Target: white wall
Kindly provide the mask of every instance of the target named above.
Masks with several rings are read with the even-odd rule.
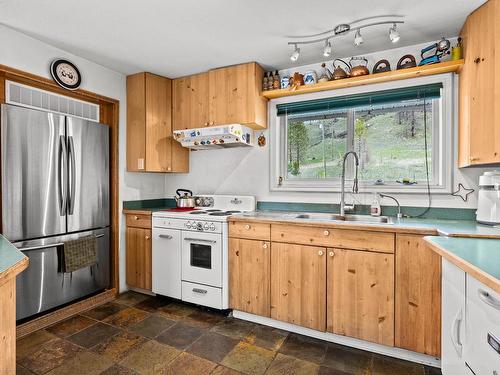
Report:
[[[81,57],[73,55],[0,24],[0,64],[8,66],[41,76],[50,78],[49,67],[51,61],[57,57],[67,58],[75,63],[79,68],[83,77],[82,88],[86,90],[120,100],[119,145],[119,181],[120,185],[119,196],[119,206],[121,210],[123,200],[129,200],[155,198],[163,198],[165,190],[165,177],[161,174],[149,174],[129,173],[125,172],[126,166],[126,81],[124,75],[94,63]],[[123,218],[120,214],[120,290],[126,289],[125,280],[125,235]]]
[[[255,195],[259,201],[303,202],[314,203],[338,203],[341,195],[337,193],[285,192],[270,192],[269,170],[270,166],[269,140],[270,130],[264,132],[268,141],[265,148],[212,150],[190,152],[190,167],[191,173],[187,175],[166,175],[166,195],[173,195],[176,188],[180,187],[192,189],[195,193],[216,194],[248,194]],[[476,189],[474,196],[470,196],[468,202],[464,203],[460,198],[449,195],[432,195],[432,207],[444,207],[473,208],[477,207],[477,185],[478,177],[485,169],[478,168],[462,170],[454,169],[454,188],[461,182],[467,187]],[[432,42],[419,45],[379,52],[368,56],[370,70],[376,61],[383,59],[388,59],[394,69],[400,57],[411,52],[420,62],[420,50]],[[395,194],[400,200],[402,205],[411,206],[427,206],[427,198],[425,194]],[[296,71],[303,72],[313,69],[320,73],[321,62],[313,65],[303,66],[279,72],[292,74]],[[371,204],[371,194],[359,194],[355,198],[360,204]],[[384,201],[383,205],[392,205],[392,201]],[[327,64],[331,71],[332,58]],[[452,45],[456,45],[456,40],[452,39]],[[456,132],[457,122],[453,126]]]

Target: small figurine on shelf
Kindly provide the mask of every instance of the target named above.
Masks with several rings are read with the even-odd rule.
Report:
[[[262,89],[263,91],[267,91],[268,89],[268,78],[269,80],[268,74],[270,73],[266,72],[264,75],[262,85]]]
[[[322,69],[320,77],[318,80],[318,82],[327,82],[331,80],[332,79],[332,75],[331,71],[327,68],[325,63],[322,63],[321,68],[322,66]]]
[[[280,77],[278,71],[277,69],[273,77],[273,89],[279,89],[280,87]]]
[[[280,87],[281,89],[285,89],[289,87],[290,81],[290,79],[288,75],[283,75],[285,76],[281,77],[281,83]]]
[[[457,41],[457,45],[454,47],[452,47],[451,58],[451,60],[459,60],[463,59],[463,52],[462,43],[462,39],[460,36]]]

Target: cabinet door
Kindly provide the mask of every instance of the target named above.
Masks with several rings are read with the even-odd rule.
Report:
[[[170,79],[146,73],[146,136],[146,170],[152,172],[167,172],[172,170],[172,152],[171,148],[172,136],[171,111],[171,81]]]
[[[133,75],[127,76],[127,138],[127,171],[145,171],[146,153],[146,134],[145,121],[146,117],[145,88],[145,73],[139,73]]]
[[[209,92],[208,88],[209,82],[208,73],[203,73],[180,78],[173,80],[173,130],[197,128],[209,125]]]
[[[230,308],[266,317],[270,317],[270,242],[231,238],[229,240],[229,302]]]
[[[134,287],[149,290],[151,290],[152,282],[151,271],[152,267],[151,260],[152,256],[151,251],[151,230],[147,229],[127,227],[126,230],[126,280],[128,285]]]
[[[210,125],[221,125],[239,123],[258,129],[267,128],[267,101],[261,94],[261,89],[263,73],[262,68],[255,63],[248,63],[224,68],[216,69],[209,72],[210,121]]]
[[[417,235],[396,235],[396,303],[395,310],[396,314],[395,345],[401,348],[439,357],[441,344],[441,259],[439,255],[427,247],[422,237]]]
[[[328,331],[333,333],[356,338],[390,346],[394,346],[394,255],[381,253],[341,249],[328,249],[328,279],[327,286],[328,294],[327,299],[328,313],[327,317]]]
[[[317,330],[325,331],[326,317],[326,249],[321,247],[296,245],[273,242],[271,252],[271,317],[275,319]]]

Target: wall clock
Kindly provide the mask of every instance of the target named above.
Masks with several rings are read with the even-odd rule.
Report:
[[[55,82],[62,87],[69,90],[74,90],[78,89],[81,83],[81,76],[80,72],[76,66],[71,62],[67,60],[63,59],[56,59],[51,63],[50,70],[52,76]]]

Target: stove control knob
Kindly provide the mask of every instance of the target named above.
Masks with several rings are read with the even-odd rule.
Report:
[[[186,228],[190,229],[192,227],[191,222],[189,222],[189,221],[185,224]]]
[[[203,226],[201,222],[198,222],[196,225],[196,229],[200,231],[201,231],[203,230]]]
[[[210,226],[210,230],[215,231],[215,225],[212,223]]]
[[[207,223],[205,223],[203,227],[204,227],[205,230],[208,230],[209,228],[209,224]]]

